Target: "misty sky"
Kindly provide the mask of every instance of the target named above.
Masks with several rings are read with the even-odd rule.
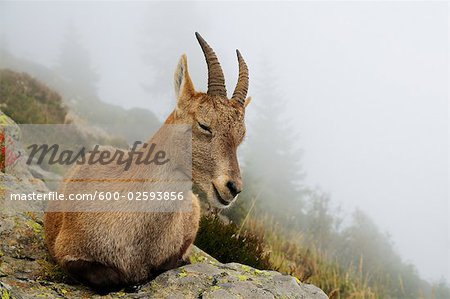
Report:
[[[238,74],[234,48],[241,50],[250,68],[250,96],[260,71],[271,71],[278,82],[280,97],[287,99],[287,121],[300,134],[300,138],[292,141],[305,150],[303,161],[309,185],[318,186],[330,193],[334,204],[343,206],[347,216],[354,207],[359,207],[370,215],[383,231],[388,231],[403,258],[414,263],[425,279],[436,280],[443,276],[450,280],[449,184],[448,57],[448,5],[444,2],[427,3],[387,2],[364,3],[348,2],[298,2],[196,3],[110,2],[92,3],[84,2],[62,3],[50,2],[18,3],[0,2],[0,34],[5,47],[15,55],[51,67],[56,65],[62,40],[69,23],[73,23],[79,31],[84,45],[90,52],[93,65],[100,75],[99,94],[104,101],[127,107],[143,107],[155,111],[161,119],[166,116],[173,102],[172,79],[170,72],[174,69],[180,54],[186,53],[194,85],[204,91],[206,84],[206,67],[202,53],[194,37],[194,32],[199,31],[215,49],[223,66],[229,91],[233,89]],[[144,87],[159,77],[145,56],[151,47],[157,47],[167,42],[172,50],[153,58],[169,71],[158,84],[163,92],[152,98]],[[251,105],[259,105],[255,97],[248,110],[249,118],[255,117]]]

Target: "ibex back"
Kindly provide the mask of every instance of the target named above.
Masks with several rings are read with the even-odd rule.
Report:
[[[189,192],[193,207],[187,212],[46,212],[44,220],[47,245],[51,255],[57,263],[76,279],[90,286],[98,292],[107,292],[129,285],[139,284],[166,270],[176,267],[183,263],[189,248],[194,240],[199,226],[200,210],[199,197],[203,197],[213,206],[220,208],[228,207],[242,190],[242,181],[236,153],[238,145],[242,142],[245,132],[244,117],[245,109],[251,98],[246,98],[248,86],[248,69],[238,50],[239,76],[237,85],[231,99],[227,98],[224,75],[215,53],[200,35],[196,33],[197,38],[204,53],[208,68],[208,89],[206,93],[196,92],[188,72],[186,56],[182,54],[174,75],[175,92],[177,97],[176,107],[166,120],[164,124],[187,124],[192,126],[192,170],[193,192]],[[89,173],[99,173],[106,178],[116,178],[121,176],[109,165],[79,165],[72,168],[66,176],[65,181],[75,178],[89,177]],[[73,193],[82,191],[65,182],[59,190],[64,193]],[[132,165],[131,171],[145,171],[145,165]],[[147,143],[152,144],[153,136]]]

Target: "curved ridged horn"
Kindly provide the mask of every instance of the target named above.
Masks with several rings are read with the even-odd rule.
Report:
[[[225,80],[223,72],[217,57],[213,50],[201,36],[197,31],[195,34],[198,41],[201,47],[205,57],[208,69],[208,87],[207,94],[213,96],[220,96],[227,97],[227,93],[225,85]]]
[[[247,94],[249,82],[249,77],[248,68],[242,56],[239,51],[240,50],[236,50],[239,66],[239,75],[235,90],[233,94],[232,99],[237,101],[241,104],[244,105]]]

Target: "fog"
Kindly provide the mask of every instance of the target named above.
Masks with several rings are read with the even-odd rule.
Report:
[[[397,250],[406,261],[411,261],[425,279],[435,281],[443,277],[450,281],[449,185],[448,60],[448,5],[443,2],[427,3],[383,2],[367,3],[345,2],[244,2],[217,2],[213,3],[171,2],[164,4],[153,2],[1,2],[0,7],[0,33],[2,46],[15,56],[53,68],[57,63],[63,38],[70,23],[78,30],[81,42],[89,52],[93,67],[99,75],[98,94],[103,101],[129,108],[140,107],[152,110],[162,120],[174,106],[172,73],[181,54],[186,53],[194,84],[198,90],[205,90],[207,69],[200,49],[194,36],[195,31],[199,31],[215,50],[224,69],[229,96],[237,79],[236,47],[240,49],[250,68],[250,95],[257,93],[255,82],[269,72],[276,82],[276,94],[286,99],[285,118],[289,128],[300,136],[290,142],[303,150],[304,154],[300,159],[309,185],[318,186],[330,194],[333,205],[342,207],[344,220],[356,206],[371,216],[380,228],[390,234]],[[252,134],[251,120],[257,117],[258,97],[254,97],[248,108],[248,136]],[[267,161],[268,170],[277,161]]]

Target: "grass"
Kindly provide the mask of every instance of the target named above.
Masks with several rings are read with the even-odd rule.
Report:
[[[263,270],[273,270],[296,277],[301,282],[313,284],[320,288],[332,299],[350,298],[355,299],[362,299],[383,298],[382,285],[375,289],[369,285],[369,278],[354,270],[353,266],[344,269],[334,260],[316,248],[303,246],[304,237],[301,233],[289,232],[284,231],[269,217],[254,218],[248,217],[243,225],[239,227],[233,223],[226,224],[219,217],[211,216],[202,216],[199,232],[196,241],[196,245],[210,254],[221,262],[237,262]],[[361,264],[356,267],[361,272],[363,259],[359,259]]]
[[[200,248],[211,254],[215,258],[224,263],[233,262],[237,262],[257,268],[262,269],[271,269],[269,257],[265,249],[263,240],[261,235],[254,234],[248,231],[239,234],[239,227],[232,223],[226,224],[218,217],[212,215],[208,215],[201,218],[199,231],[196,238],[195,244]]]
[[[304,236],[300,233],[283,231],[273,220],[266,216],[258,219],[250,218],[245,223],[244,230],[253,234],[260,236],[264,241],[265,250],[269,253],[269,261],[272,269],[298,278],[301,282],[314,284],[320,288],[331,298],[337,299],[344,298],[378,298],[382,297],[380,293],[370,287],[367,278],[354,271],[354,267],[349,267],[344,269],[334,260],[318,249],[310,246],[307,247],[303,245]],[[362,269],[362,265],[363,259],[357,269]]]

